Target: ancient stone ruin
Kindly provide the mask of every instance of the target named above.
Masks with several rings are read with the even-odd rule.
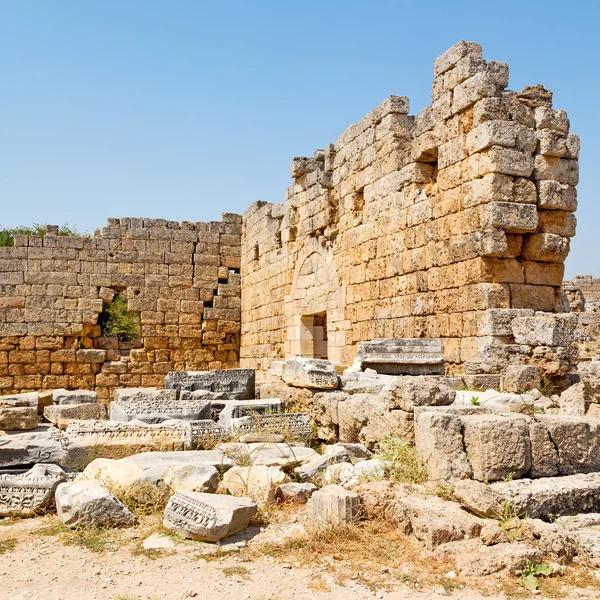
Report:
[[[336,526],[377,518],[419,541],[434,560],[449,562],[460,576],[524,573],[527,565],[551,567],[542,561],[600,568],[600,373],[595,315],[600,315],[600,283],[584,275],[563,283],[564,263],[576,225],[579,137],[570,132],[566,112],[552,107],[552,93],[540,85],[509,91],[507,64],[484,60],[479,45],[461,41],[435,60],[431,106],[411,117],[407,97],[391,96],[313,156],[292,159],[292,182],[282,204],[254,203],[242,216],[224,213],[220,222],[196,223],[134,218],[112,219],[92,237],[15,236],[15,245],[0,252],[0,517],[31,516],[54,510],[65,527],[136,527],[139,519],[129,508],[141,504],[161,506],[164,527],[195,542],[218,543],[248,529],[260,508],[293,503],[309,527]],[[107,310],[124,300],[136,333],[126,339],[105,328]]]

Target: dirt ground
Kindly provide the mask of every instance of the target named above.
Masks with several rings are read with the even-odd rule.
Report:
[[[307,553],[306,546],[288,546],[286,552],[277,552],[278,545],[285,539],[295,539],[303,532],[302,515],[287,515],[284,522],[252,527],[223,546],[226,552],[213,553],[216,546],[178,539],[165,533],[158,517],[141,519],[141,524],[128,530],[120,530],[70,532],[60,525],[55,515],[19,520],[0,520],[0,600],[181,600],[186,598],[252,600],[311,600],[382,599],[389,600],[454,598],[465,600],[530,596],[514,576],[463,583],[451,570],[451,565],[439,565],[415,545],[397,546],[398,539],[381,536],[377,552],[389,545],[386,565],[360,557],[360,547],[346,553],[351,540],[337,553],[325,544],[321,553],[318,548]],[[582,584],[599,584],[576,588],[572,577],[553,578],[552,587],[543,581],[541,597],[589,599],[600,598],[600,578],[588,572],[578,575]],[[142,543],[150,536],[171,547],[164,549],[144,549]]]

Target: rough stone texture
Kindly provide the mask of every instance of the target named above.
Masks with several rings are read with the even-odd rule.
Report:
[[[533,519],[546,519],[552,515],[575,515],[579,513],[594,512],[598,511],[600,506],[599,492],[600,488],[600,473],[592,473],[558,477],[548,477],[540,479],[523,479],[486,485],[476,481],[454,481],[454,495],[461,505],[477,514],[492,518],[498,518],[507,502],[516,514],[525,515]]]
[[[287,360],[283,367],[282,377],[283,381],[289,385],[297,387],[317,389],[336,389],[338,386],[338,377],[334,365],[330,361],[307,358],[293,358]]]
[[[171,400],[158,400],[150,398],[144,400],[140,399],[130,400],[125,402],[113,401],[110,406],[110,420],[125,422],[135,420],[151,423],[158,423],[168,420],[175,419],[191,421],[211,418],[211,401],[202,399],[198,400],[194,399],[190,400],[175,399]]]
[[[172,371],[238,368],[240,337],[240,274],[241,216],[224,212],[221,221],[209,223],[136,218],[108,219],[106,227],[96,231],[93,237],[57,236],[50,232],[42,236],[17,236],[14,247],[0,248],[0,389],[3,393],[58,388],[96,390],[102,402],[108,402],[116,388],[162,386],[165,374]],[[97,321],[104,304],[112,302],[116,290],[123,290],[130,311],[139,315],[140,338],[129,342],[103,337]]]
[[[203,372],[195,372],[189,371],[168,373],[165,379],[165,388],[193,391],[202,390],[223,394],[227,398],[241,400],[255,399],[255,374],[253,369],[229,369],[227,370],[215,370]]]
[[[351,370],[362,371],[366,369],[371,369],[381,374],[402,375],[421,375],[444,374],[444,364],[441,339],[397,339],[384,338],[375,339],[370,342],[359,342],[357,354]]]
[[[98,399],[98,396],[96,392],[85,390],[74,390],[59,389],[53,390],[52,397],[53,403],[56,405],[73,405],[89,403],[97,403]]]
[[[534,564],[540,564],[543,559],[542,552],[536,548],[524,543],[501,543],[489,546],[483,546],[473,541],[445,545],[439,548],[437,554],[439,559],[444,560],[450,558],[454,558],[456,569],[461,576],[468,577],[481,577],[507,570],[511,575],[516,576],[526,565],[528,560]]]
[[[311,519],[317,523],[325,525],[329,524],[352,523],[358,521],[361,515],[361,501],[359,495],[338,485],[328,485],[319,490],[312,495],[309,505]]]
[[[91,458],[109,458],[118,459],[141,453],[190,450],[192,446],[192,431],[189,423],[182,421],[166,421],[160,424],[154,425],[135,421],[124,423],[109,421],[74,421],[69,424],[66,431],[68,439],[68,454],[63,460],[64,465],[76,468],[88,463]]]
[[[533,389],[539,389],[541,386],[541,375],[539,367],[529,366],[524,366],[512,365],[507,368],[503,378],[503,389],[508,392],[523,393]]]
[[[108,416],[106,406],[102,404],[92,403],[84,404],[60,404],[48,406],[44,409],[44,418],[55,425],[61,430],[65,430],[71,421],[84,420],[107,420]]]
[[[275,501],[277,487],[286,482],[287,478],[285,474],[279,467],[270,467],[262,465],[254,465],[249,467],[237,466],[230,469],[224,474],[222,481],[223,488],[231,495],[252,498],[259,506]]]
[[[19,430],[31,430],[36,428],[38,424],[38,413],[37,406],[26,406],[22,407],[12,406],[6,406],[4,402],[0,402],[0,430],[8,431]]]
[[[462,510],[459,504],[443,500],[435,496],[429,496],[411,492],[407,493],[405,489],[399,488],[388,510],[388,515],[403,533],[411,534],[424,543],[428,549],[433,549],[442,544],[453,541],[479,537],[482,526],[482,521]]]
[[[177,492],[170,499],[165,510],[164,521],[164,526],[187,538],[200,541],[216,542],[227,536],[232,535],[246,528],[250,519],[257,512],[257,504],[249,498],[239,498],[231,496],[199,493],[195,492]]]
[[[337,444],[329,445],[325,448],[324,455],[328,457],[337,454],[339,448],[343,448],[349,454],[351,463],[356,464],[363,461],[369,460],[373,458],[373,453],[361,443],[338,443]]]
[[[0,517],[16,516],[21,517],[28,517],[40,514],[53,503],[55,491],[59,484],[68,480],[70,476],[57,465],[39,463],[23,474],[0,474]]]
[[[387,394],[388,406],[391,409],[400,409],[407,412],[413,412],[415,406],[436,406],[449,405],[453,403],[455,398],[455,391],[438,378],[420,377],[415,377],[407,376],[398,378],[391,385]]]
[[[314,484],[308,483],[286,483],[277,487],[276,492],[276,499],[283,503],[306,504],[317,488]]]
[[[544,316],[533,311],[560,312],[563,264],[574,229],[577,175],[577,137],[562,156],[553,128],[560,122],[560,137],[570,135],[566,113],[551,108],[551,93],[540,87],[517,93],[508,90],[508,65],[484,60],[479,45],[461,41],[437,60],[431,105],[412,118],[407,113],[407,103],[389,98],[312,157],[294,160],[291,185],[282,204],[255,202],[244,214],[241,269],[244,292],[242,299],[241,365],[267,372],[272,362],[298,356],[326,358],[337,364],[352,364],[360,343],[382,338],[440,338],[447,373],[501,374],[508,364],[533,364],[557,377],[570,365],[568,353],[558,356],[555,344],[536,354],[534,344],[516,342],[510,325],[522,310],[532,311],[530,317],[541,321],[533,329],[548,327]]]
[[[71,527],[83,526],[88,527],[94,526],[107,527],[125,527],[133,525],[137,522],[136,518],[118,499],[99,483],[95,481],[77,481],[60,484],[56,491],[56,506],[59,519],[65,525]]]
[[[312,459],[295,469],[295,472],[301,480],[310,480],[314,478],[318,475],[326,471],[327,467],[335,464],[347,462],[351,464],[351,457],[348,451],[342,447],[338,447],[334,450],[330,451],[328,455],[317,455]]]
[[[64,433],[54,428],[41,428],[31,432],[0,436],[0,467],[27,466],[38,463],[47,463],[62,464],[67,454],[67,448],[68,438]]]
[[[473,471],[473,478],[482,481],[496,481],[508,477],[519,477],[528,472],[531,466],[531,449],[527,422],[519,418],[511,418],[498,415],[469,415],[462,418],[466,454]]]

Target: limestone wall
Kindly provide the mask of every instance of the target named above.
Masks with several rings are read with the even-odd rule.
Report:
[[[349,365],[355,356],[357,342],[379,337],[441,337],[448,372],[464,371],[478,373],[501,368],[509,362],[535,362],[535,347],[516,343],[510,326],[513,319],[533,316],[535,311],[564,311],[561,295],[563,266],[575,228],[579,138],[570,132],[566,112],[552,109],[552,94],[539,85],[517,93],[508,90],[508,65],[493,61],[486,64],[479,45],[462,41],[435,61],[431,106],[410,117],[407,97],[392,96],[341,134],[337,140],[310,158],[294,158],[291,174],[294,180],[283,204],[255,203],[244,213],[242,243],[242,329],[241,366],[267,369],[272,360],[292,356],[321,356]],[[540,351],[547,361],[552,348]]]
[[[0,394],[49,388],[84,388],[97,390],[100,398],[109,399],[116,387],[162,386],[166,372],[174,370],[237,368],[240,339],[240,250],[241,216],[224,212],[221,222],[198,223],[132,218],[112,219],[91,238],[55,236],[15,236],[15,247],[0,247]],[[129,310],[139,313],[140,339],[124,343],[115,338],[102,337],[97,321],[104,302],[112,299],[116,290],[126,294]]]

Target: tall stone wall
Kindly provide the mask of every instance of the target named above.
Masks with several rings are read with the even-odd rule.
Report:
[[[479,45],[462,41],[435,60],[432,104],[415,116],[410,116],[407,97],[391,96],[313,157],[293,159],[291,174],[294,180],[283,204],[255,203],[244,213],[242,243],[242,329],[241,366],[267,369],[272,360],[292,356],[325,356],[344,365],[353,362],[358,342],[378,337],[441,337],[448,372],[486,373],[510,363],[553,359],[554,347],[538,349],[514,338],[512,327],[514,319],[532,318],[536,311],[557,312],[564,310],[561,291],[563,266],[575,228],[579,138],[570,132],[566,112],[552,109],[552,93],[537,85],[518,92],[508,91],[508,65],[484,60]]]
[[[590,275],[576,275],[572,280],[563,282],[563,288],[567,295],[572,311],[579,312],[585,311],[596,312],[600,312],[600,279],[594,278]]]
[[[110,398],[116,387],[162,386],[165,374],[173,370],[199,370],[237,367],[240,341],[240,250],[241,216],[224,212],[221,222],[197,223],[133,218],[109,219],[106,227],[95,232],[94,238],[56,236],[15,236],[14,247],[0,247],[0,394],[49,388],[85,388],[97,390],[101,398]],[[129,310],[139,314],[140,339],[127,343],[104,337],[97,322],[105,301],[111,301],[117,290],[126,295]]]

